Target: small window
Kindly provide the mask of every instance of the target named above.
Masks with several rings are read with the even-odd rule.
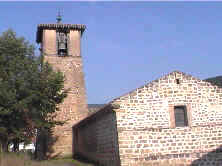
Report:
[[[188,126],[188,124],[187,111],[186,106],[175,106],[174,109],[175,125],[177,127],[181,127]]]
[[[178,79],[176,79],[176,84],[180,84],[180,80]]]

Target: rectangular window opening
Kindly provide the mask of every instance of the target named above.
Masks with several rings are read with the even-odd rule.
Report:
[[[57,52],[58,56],[62,56],[63,57],[68,55],[68,36],[67,32],[57,31]]]
[[[183,127],[188,126],[188,122],[187,111],[186,106],[175,106],[174,109],[175,125],[177,127]]]
[[[180,80],[178,79],[176,79],[176,84],[180,84]]]

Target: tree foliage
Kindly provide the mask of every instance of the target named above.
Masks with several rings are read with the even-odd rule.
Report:
[[[64,88],[64,78],[62,72],[54,72],[49,64],[42,61],[40,56],[38,59],[34,54],[34,47],[22,37],[17,37],[15,33],[11,30],[8,30],[0,35],[0,141],[3,150],[7,151],[7,145],[12,142],[28,141],[35,135],[36,129],[49,128],[63,123],[55,120],[55,111],[58,111],[58,104],[61,103],[68,93]]]
[[[209,82],[214,85],[218,85],[217,86],[222,88],[222,76],[216,76],[218,77],[207,78],[206,81]]]

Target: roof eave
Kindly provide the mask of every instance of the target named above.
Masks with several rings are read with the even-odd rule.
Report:
[[[42,41],[42,33],[44,29],[50,29],[54,30],[58,29],[69,30],[77,30],[81,32],[81,36],[82,35],[86,28],[86,26],[81,24],[40,24],[37,26],[36,41],[37,43],[41,43]]]

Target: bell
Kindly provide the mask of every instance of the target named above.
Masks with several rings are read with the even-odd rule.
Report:
[[[60,43],[59,45],[59,49],[62,50],[66,50],[66,46],[65,43]]]

